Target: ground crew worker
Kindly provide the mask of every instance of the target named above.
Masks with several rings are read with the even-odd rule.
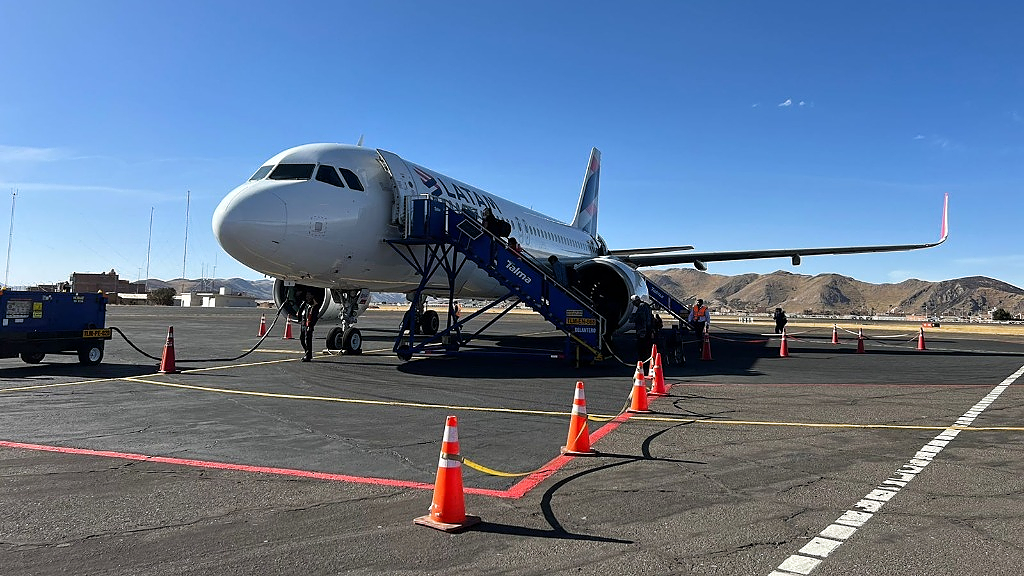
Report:
[[[568,286],[568,275],[566,267],[557,257],[556,255],[552,254],[547,258],[552,269],[553,275],[557,283],[563,286]]]
[[[300,325],[300,341],[305,354],[301,361],[308,362],[312,361],[313,347],[313,338],[314,328],[318,319],[319,305],[310,291],[306,295],[305,301],[300,307],[298,316]]]
[[[698,336],[702,338],[706,332],[710,321],[709,312],[702,299],[698,299],[689,314],[688,321]]]
[[[776,323],[775,329],[775,333],[781,333],[784,329],[788,321],[785,313],[782,308],[776,308],[773,317]]]
[[[632,300],[634,307],[633,320],[636,332],[636,345],[638,361],[643,361],[645,374],[646,374],[652,348],[654,333],[654,318],[652,310],[649,304],[643,301],[638,295],[634,295]]]

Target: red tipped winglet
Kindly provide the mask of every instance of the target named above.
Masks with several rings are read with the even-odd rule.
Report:
[[[944,242],[948,235],[948,200],[949,194],[947,193],[945,194],[944,203],[941,227],[941,236],[939,242],[940,243]]]

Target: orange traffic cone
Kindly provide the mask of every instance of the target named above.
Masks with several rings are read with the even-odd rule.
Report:
[[[415,518],[414,523],[449,532],[457,532],[480,522],[480,518],[465,514],[465,508],[456,416],[447,416],[432,502],[428,515]]]
[[[631,406],[627,411],[637,413],[645,413],[650,412],[649,407],[647,391],[645,384],[645,379],[643,373],[643,362],[638,361],[637,369],[634,375],[633,386],[630,396],[631,398]]]
[[[163,350],[159,369],[159,373],[179,373],[180,371],[176,369],[175,360],[173,326],[170,326],[168,330],[165,346]]]
[[[864,340],[863,329],[861,328],[858,335],[858,339],[857,354],[861,354],[865,353],[864,344]]]
[[[917,349],[920,350],[926,350],[924,335],[924,330],[921,326],[919,335]]]
[[[789,356],[787,337],[786,332],[784,327],[782,333],[782,337],[780,347],[779,356],[784,358]]]
[[[261,338],[267,334],[267,328],[265,315],[264,313],[261,317],[260,325],[258,335]]]
[[[831,343],[834,344],[839,344],[839,340],[837,326],[838,325],[834,324]]]
[[[656,353],[652,362],[652,382],[651,395],[664,395],[668,392],[665,384],[662,366],[661,353]]]
[[[574,455],[590,455],[595,453],[590,446],[587,415],[583,381],[577,381],[576,386],[566,447],[561,447],[560,453]]]
[[[711,350],[709,334],[706,329],[703,338],[702,354],[701,359],[703,361],[711,361],[712,357]]]
[[[291,322],[286,316],[285,321],[285,325],[284,334],[282,339],[294,339],[292,329]]]

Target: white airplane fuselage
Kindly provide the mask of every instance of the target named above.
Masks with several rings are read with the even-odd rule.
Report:
[[[415,270],[384,240],[401,238],[405,227],[400,215],[404,196],[430,194],[456,206],[480,212],[489,207],[495,216],[512,224],[512,236],[533,256],[542,260],[552,254],[573,259],[598,257],[604,243],[584,231],[424,167],[406,161],[404,166],[391,166],[394,179],[381,160],[392,156],[374,149],[338,144],[310,144],[289,149],[268,160],[254,178],[231,191],[218,206],[213,216],[213,230],[224,250],[243,264],[266,275],[311,286],[348,290],[365,289],[382,292],[411,292],[421,281]],[[470,262],[456,280],[456,297],[498,298],[508,291]],[[322,166],[347,170],[357,177],[363,190],[357,190],[341,177],[342,186],[316,179]],[[275,179],[274,168],[281,165],[298,166],[302,174],[290,174],[294,179]],[[429,293],[447,294],[447,281],[443,277],[431,285]],[[307,179],[305,169],[313,165]]]

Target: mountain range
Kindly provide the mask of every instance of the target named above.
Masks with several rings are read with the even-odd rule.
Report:
[[[837,274],[801,275],[779,270],[770,274],[747,274],[735,276],[722,276],[696,270],[675,268],[666,270],[646,270],[645,274],[664,289],[688,303],[699,296],[713,307],[749,311],[771,310],[780,307],[791,313],[842,314],[868,315],[985,316],[994,309],[1002,308],[1016,317],[1024,313],[1024,289],[981,275],[937,282],[931,282],[913,279],[891,284],[872,284]]]
[[[687,268],[674,268],[665,270],[644,270],[645,274],[654,282],[684,302],[691,302],[698,297],[703,298],[713,309],[750,312],[765,311],[780,307],[791,313],[880,315],[969,316],[987,315],[993,309],[1002,308],[1017,318],[1024,314],[1024,289],[981,275],[937,282],[931,282],[913,279],[891,284],[872,284],[837,274],[801,275],[779,270],[770,274],[718,275]],[[149,281],[149,287],[171,287],[179,292],[183,290],[212,291],[225,286],[229,292],[253,295],[260,299],[272,299],[273,279],[253,280],[231,278],[225,279]],[[374,294],[374,302],[405,303],[404,295]]]

